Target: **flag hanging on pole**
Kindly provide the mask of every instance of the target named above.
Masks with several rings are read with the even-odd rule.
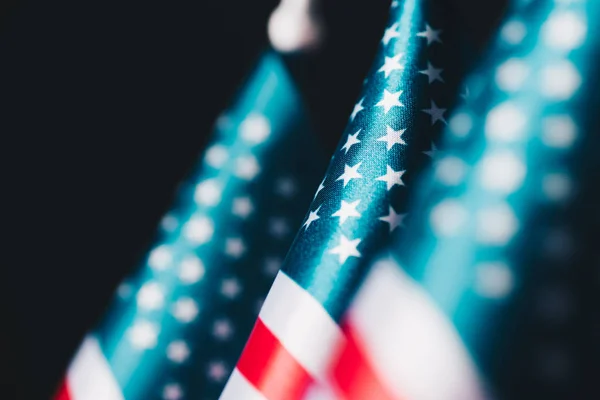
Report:
[[[600,104],[595,88],[597,81],[600,4],[594,1],[515,1],[484,63],[466,80],[472,96],[450,116],[437,159],[417,186],[406,228],[390,248],[391,258],[385,256],[374,265],[343,321],[344,337],[332,360],[331,382],[343,399],[365,399],[456,400],[536,398],[597,398],[597,385],[598,325],[597,294],[599,290],[597,247],[592,247],[600,225],[597,208],[600,164],[596,154],[600,141],[597,116],[593,114]],[[365,393],[385,393],[372,397]]]
[[[341,337],[342,333],[337,323],[364,276],[370,260],[388,239],[404,229],[408,195],[421,169],[437,156],[438,135],[447,122],[447,115],[460,91],[457,84],[466,60],[459,29],[451,25],[457,21],[444,3],[408,0],[392,2],[389,21],[379,45],[379,52],[326,174],[316,191],[313,201],[294,242],[262,308],[252,334],[222,395],[221,400],[253,399],[284,400],[302,399],[313,384],[327,379],[326,368],[334,345]]]
[[[155,399],[168,400],[217,398],[242,349],[266,294],[283,260],[326,165],[326,158],[310,128],[307,115],[299,93],[279,53],[267,51],[242,89],[232,107],[219,118],[214,129],[212,142],[204,153],[196,170],[180,188],[176,203],[162,221],[156,242],[138,270],[118,288],[115,299],[98,327],[87,335],[69,367],[56,400],[90,400]],[[318,35],[305,39],[301,35],[284,41],[286,51],[299,50],[314,45]],[[305,9],[287,11],[288,22],[294,22],[294,15],[307,20]],[[277,28],[270,34],[277,36]]]

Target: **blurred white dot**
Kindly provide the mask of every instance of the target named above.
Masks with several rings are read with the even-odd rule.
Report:
[[[297,191],[297,185],[294,179],[288,177],[284,178],[280,178],[276,183],[276,190],[277,194],[281,195],[281,196],[289,198],[295,195]]]
[[[188,297],[182,297],[177,300],[173,306],[172,311],[173,316],[179,321],[185,323],[189,323],[195,319],[199,311],[197,303],[192,299]]]
[[[567,175],[560,173],[547,174],[547,175],[543,177],[542,184],[542,188],[545,195],[551,200],[559,201],[564,200],[571,194],[572,186],[570,178]]]
[[[238,258],[242,256],[246,251],[246,246],[241,238],[226,238],[226,244],[225,253],[231,257]]]
[[[175,384],[169,384],[164,387],[163,392],[163,400],[181,400],[183,396],[183,391],[180,386],[181,385]]]
[[[157,337],[159,333],[159,328],[154,324],[145,320],[141,320],[134,323],[127,331],[127,336],[133,347],[142,350],[149,349],[155,347],[157,343]]]
[[[476,266],[476,273],[475,290],[482,296],[490,298],[499,299],[504,297],[510,293],[513,287],[513,276],[511,270],[506,264],[499,262],[490,262],[488,263],[482,263]]]
[[[233,328],[229,320],[225,319],[221,319],[214,322],[213,328],[213,335],[218,339],[223,340],[227,340],[232,336],[233,332]]]
[[[178,226],[178,221],[176,217],[172,215],[169,214],[165,215],[161,221],[161,228],[168,232],[173,232]]]
[[[205,268],[201,260],[194,256],[188,256],[180,263],[179,279],[184,283],[189,284],[193,284],[201,280],[205,272]]]
[[[504,40],[506,42],[513,45],[519,44],[525,37],[527,32],[525,24],[523,22],[516,20],[511,20],[504,25],[501,30],[501,36]]]
[[[513,58],[508,60],[499,66],[496,72],[495,79],[496,83],[501,90],[512,92],[519,90],[529,75],[529,69],[525,62],[517,58]]]
[[[118,286],[117,290],[117,294],[120,298],[125,299],[129,297],[132,293],[133,289],[131,285],[127,283],[123,283]]]
[[[167,347],[167,357],[172,361],[176,363],[181,363],[185,361],[189,357],[190,351],[188,345],[183,341],[181,340],[171,341]]]
[[[219,203],[221,199],[222,189],[221,184],[215,179],[208,179],[203,181],[196,186],[194,197],[195,203],[208,206],[213,206]]]
[[[218,168],[224,165],[228,157],[228,153],[226,147],[221,145],[214,145],[206,151],[205,157],[206,163],[215,168]]]
[[[511,151],[504,150],[485,156],[481,162],[479,173],[479,179],[483,187],[489,190],[496,191],[508,194],[513,192],[521,186],[526,173],[526,168],[520,159]]]
[[[456,113],[450,120],[449,125],[451,130],[456,136],[460,137],[464,137],[468,135],[472,128],[473,124],[472,117],[467,113]]]
[[[458,232],[466,221],[468,216],[467,212],[458,200],[445,200],[434,207],[431,212],[430,217],[430,223],[432,228],[436,235],[441,236],[452,236],[458,233]]]
[[[541,75],[541,90],[543,94],[552,99],[561,100],[568,100],[581,85],[581,78],[577,70],[571,62],[564,60],[562,61],[548,66],[543,69]]]
[[[154,282],[150,282],[143,285],[139,290],[136,297],[138,307],[142,309],[149,310],[155,310],[161,308],[163,304],[164,299],[164,295],[160,285]]]
[[[260,171],[260,167],[255,157],[249,155],[247,156],[243,156],[238,159],[236,163],[235,174],[237,177],[247,180],[252,180]]]
[[[579,46],[583,43],[586,33],[587,28],[586,23],[579,14],[569,11],[557,11],[552,13],[544,24],[542,34],[545,42],[548,46],[564,50],[571,50]]]
[[[184,234],[187,239],[194,243],[199,245],[207,242],[211,239],[214,232],[213,224],[211,220],[204,216],[194,216],[185,224],[184,229]]]
[[[233,299],[238,296],[242,289],[237,279],[235,278],[227,278],[222,281],[221,288],[221,292],[226,298]]]
[[[248,142],[252,144],[256,144],[261,143],[271,134],[271,126],[269,120],[260,114],[252,113],[244,119],[240,126],[240,133],[242,138]]]
[[[238,197],[233,200],[233,204],[232,211],[233,214],[242,218],[247,218],[252,212],[254,208],[251,199],[247,197]]]
[[[172,260],[172,255],[171,251],[169,247],[165,245],[161,245],[152,250],[149,255],[148,264],[152,269],[157,270],[163,270],[169,267]]]
[[[264,269],[265,273],[269,275],[270,276],[275,276],[279,271],[282,263],[280,258],[276,257],[270,257],[265,260]]]
[[[485,126],[485,133],[488,138],[501,141],[515,141],[522,138],[525,134],[526,118],[521,109],[519,108],[511,102],[505,102],[494,107],[487,115]]]
[[[542,133],[542,139],[543,143],[549,146],[559,148],[567,148],[571,146],[574,141],[577,134],[577,126],[569,115],[560,115],[547,117],[543,120]]]
[[[491,245],[505,245],[512,239],[518,228],[518,222],[511,208],[506,204],[501,204],[477,212],[477,230],[476,238],[479,242]]]
[[[467,166],[460,158],[452,156],[448,156],[443,158],[436,163],[435,170],[436,178],[442,183],[446,185],[453,186],[460,184],[465,176],[467,170]]]

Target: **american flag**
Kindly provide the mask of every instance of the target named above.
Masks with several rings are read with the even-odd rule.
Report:
[[[365,82],[363,91],[350,116],[348,124],[323,180],[318,187],[308,213],[265,302],[251,336],[220,399],[246,399],[292,400],[302,398],[314,383],[328,380],[327,367],[336,344],[344,335],[337,324],[367,272],[371,259],[388,240],[403,231],[410,216],[407,210],[409,194],[424,166],[436,158],[440,132],[447,123],[448,114],[455,101],[463,93],[458,84],[467,57],[468,47],[449,9],[438,2],[408,1],[391,3],[390,16],[372,70]]]
[[[398,399],[556,398],[598,398],[594,375],[598,372],[598,316],[597,303],[599,264],[593,242],[598,233],[598,188],[600,165],[595,154],[600,143],[597,117],[589,113],[600,105],[595,89],[594,67],[598,68],[598,36],[600,3],[593,1],[516,2],[499,29],[498,37],[484,61],[466,80],[472,97],[452,114],[437,159],[417,187],[411,212],[414,218],[390,248],[391,259],[384,256],[376,263],[345,318],[348,333],[338,368],[356,347],[371,363],[371,371]]]
[[[598,232],[598,131],[590,112],[599,106],[592,66],[597,68],[599,3],[595,1],[515,1],[485,59],[466,80],[465,100],[452,114],[442,96],[448,89],[450,59],[437,59],[435,51],[448,46],[447,29],[428,12],[422,1],[393,2],[392,16],[372,72],[308,214],[271,289],[240,360],[220,398],[224,400],[351,399],[471,400],[493,398],[588,398],[590,391],[598,393],[593,372],[598,365],[598,329],[597,294],[599,289],[597,252],[591,247]],[[427,155],[435,160],[425,174],[417,174]],[[393,245],[378,250],[389,234]],[[439,128],[444,128],[442,139],[435,139]]]
[[[208,399],[218,397],[242,349],[266,294],[311,200],[311,195],[326,167],[326,159],[310,129],[301,99],[279,54],[270,51],[264,54],[233,105],[217,122],[212,140],[195,171],[181,187],[174,206],[162,221],[156,242],[138,270],[121,284],[105,318],[85,339],[70,366],[56,400],[181,399]]]

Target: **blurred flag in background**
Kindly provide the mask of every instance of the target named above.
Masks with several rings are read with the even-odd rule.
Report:
[[[598,293],[600,289],[597,245],[592,247],[598,235],[598,187],[600,166],[596,152],[600,143],[597,114],[598,29],[600,3],[591,1],[515,1],[483,63],[466,81],[472,96],[451,115],[434,163],[417,186],[406,225],[391,247],[391,259],[384,257],[376,262],[343,321],[345,338],[334,359],[333,383],[345,399],[488,399],[542,398],[579,399],[598,398],[597,377],[598,365]]]
[[[379,46],[379,50],[360,97],[350,116],[348,124],[323,180],[318,187],[308,213],[266,300],[252,334],[221,398],[229,400],[246,399],[292,400],[303,398],[311,385],[327,378],[326,368],[332,350],[342,334],[337,322],[344,312],[354,292],[360,284],[372,257],[389,239],[405,229],[405,220],[409,218],[406,202],[421,169],[437,156],[439,134],[447,122],[449,110],[459,96],[458,80],[467,59],[452,10],[443,1],[392,1],[389,21]],[[374,391],[368,398],[378,398]]]
[[[119,287],[113,302],[99,326],[86,337],[71,364],[56,400],[179,399],[210,399],[218,396],[242,349],[266,294],[281,264],[326,166],[326,159],[310,128],[302,100],[278,52],[266,51],[233,104],[217,121],[212,142],[204,153],[196,171],[181,185],[175,205],[162,221],[156,243],[138,270]],[[301,50],[316,44],[318,33],[306,38],[299,34],[278,38],[282,32],[275,27],[269,33],[286,51]],[[298,18],[305,23],[308,15],[305,8],[288,10],[279,11],[292,25]]]

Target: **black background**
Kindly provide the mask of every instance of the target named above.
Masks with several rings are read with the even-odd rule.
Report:
[[[213,122],[267,43],[265,23],[277,0],[180,1],[132,0],[2,0],[0,7],[0,133],[3,144],[3,231],[1,292],[0,366],[1,398],[49,399],[80,339],[101,314],[115,286],[147,249],[160,217],[166,211],[175,188],[201,152]],[[287,60],[310,107],[313,120],[325,146],[332,150],[341,134],[383,32],[389,4],[388,0],[328,0],[321,2],[329,36],[324,48],[307,61],[291,58]],[[467,27],[482,48],[502,12],[504,0],[455,0]]]

